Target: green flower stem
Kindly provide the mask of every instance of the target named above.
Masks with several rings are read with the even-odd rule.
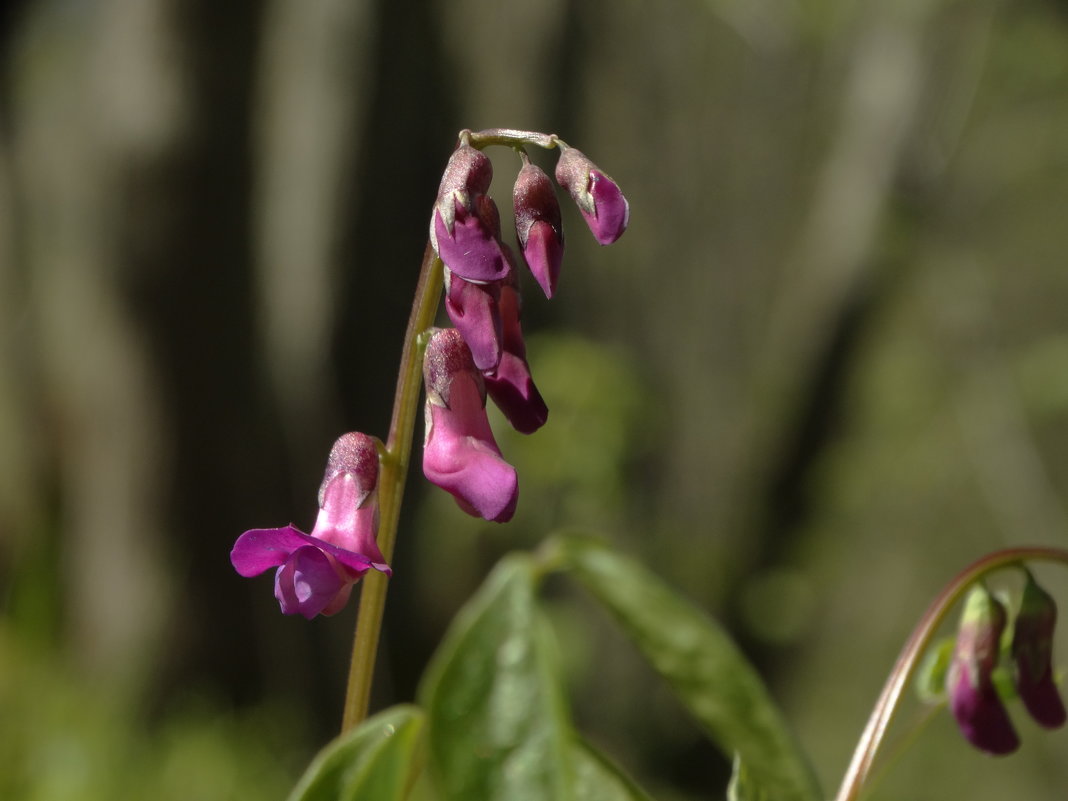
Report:
[[[493,145],[499,145],[520,148],[526,145],[532,145],[547,149],[554,149],[560,144],[567,146],[554,134],[546,134],[538,132],[499,128],[472,132],[466,129],[460,132],[460,139],[479,149]]]
[[[380,522],[377,541],[386,562],[392,561],[401,504],[409,465],[422,385],[422,357],[425,344],[422,334],[433,325],[439,304],[443,280],[442,262],[428,242],[423,260],[404,342],[389,435],[381,461],[379,485]],[[367,716],[372,681],[388,583],[387,577],[375,571],[368,571],[363,580],[342,723],[342,733],[352,729]]]
[[[981,558],[964,569],[947,584],[929,606],[906,642],[886,682],[858,743],[835,801],[856,801],[867,779],[884,736],[898,708],[904,689],[913,677],[921,659],[940,625],[956,603],[973,583],[990,572],[1027,561],[1057,562],[1068,566],[1068,550],[1049,547],[1018,547],[996,551]]]

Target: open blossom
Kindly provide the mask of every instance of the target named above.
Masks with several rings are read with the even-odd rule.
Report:
[[[530,162],[523,153],[524,164],[517,177],[513,192],[513,202],[517,240],[524,259],[547,298],[551,298],[555,291],[563,255],[563,234],[560,208],[551,181],[544,171]]]
[[[1019,740],[993,682],[992,674],[998,662],[1000,639],[1006,625],[1007,615],[1004,606],[983,587],[976,585],[967,597],[947,678],[947,690],[951,710],[962,733],[968,741],[981,750],[994,755],[1009,754],[1018,748]]]
[[[518,498],[518,479],[515,469],[504,460],[493,436],[485,411],[486,393],[482,374],[476,369],[466,342],[457,329],[434,329],[424,355],[424,377],[427,398],[425,407],[426,429],[423,457],[423,470],[427,479],[452,494],[461,508],[471,515],[498,522],[511,520]]]
[[[554,173],[557,181],[572,197],[597,241],[603,245],[614,243],[625,230],[629,222],[629,204],[616,183],[579,150],[561,144],[562,151]]]
[[[526,350],[520,323],[521,298],[514,275],[510,279],[502,282],[499,291],[499,310],[502,323],[502,352],[496,370],[484,374],[488,394],[516,430],[525,434],[533,433],[545,423],[548,417],[548,408],[533,381],[526,358]]]
[[[509,269],[501,248],[499,213],[494,202],[487,194],[492,177],[492,166],[488,157],[471,145],[461,144],[452,155],[441,180],[430,226],[430,241],[445,265],[455,274],[469,281],[480,282],[499,280],[504,277]]]
[[[1054,681],[1052,662],[1053,634],[1057,615],[1055,601],[1029,576],[1014,625],[1011,649],[1016,687],[1022,701],[1034,720],[1044,727],[1052,729],[1062,727],[1066,720],[1066,711]]]
[[[319,495],[320,510],[312,534],[305,534],[292,525],[277,528],[248,530],[238,538],[231,553],[232,564],[241,576],[251,577],[275,567],[275,595],[284,614],[300,614],[309,620],[318,614],[331,615],[339,611],[347,601],[353,584],[372,568],[389,575],[391,571],[376,544],[378,517],[377,493],[378,463],[377,440],[362,433],[349,433],[339,438],[332,448]]]

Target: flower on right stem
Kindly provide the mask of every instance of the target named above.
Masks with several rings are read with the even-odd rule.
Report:
[[[1012,630],[1011,642],[1004,649],[1001,642],[1008,623],[1008,614],[1004,605],[981,584],[973,587],[966,598],[946,683],[951,711],[964,737],[980,750],[993,755],[1008,755],[1018,748],[1019,740],[998,689],[995,674],[1003,656],[1007,654],[1016,691],[1032,718],[1046,729],[1058,728],[1065,723],[1066,712],[1054,681],[1052,662],[1052,647],[1056,613],[1056,604],[1027,571],[1027,580]]]

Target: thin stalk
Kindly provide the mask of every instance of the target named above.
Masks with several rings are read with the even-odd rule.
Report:
[[[1027,561],[1050,561],[1068,565],[1068,550],[1049,547],[1020,547],[1000,550],[982,557],[964,569],[947,584],[929,606],[906,642],[884,686],[858,743],[835,801],[856,801],[869,774],[879,747],[898,707],[904,689],[914,675],[920,661],[937,630],[954,605],[974,582],[984,575],[998,569]]]
[[[424,255],[403,347],[390,429],[382,458],[378,488],[380,519],[377,541],[386,562],[392,559],[398,526],[399,514],[409,465],[422,384],[422,357],[424,344],[420,335],[433,325],[440,300],[443,278],[442,264],[429,242]],[[371,570],[363,579],[341,730],[346,732],[360,723],[367,714],[388,583],[386,576]]]

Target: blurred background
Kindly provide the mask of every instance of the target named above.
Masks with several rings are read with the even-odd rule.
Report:
[[[597,248],[573,208],[564,207],[568,246],[558,296],[550,305],[524,275],[530,362],[551,410],[549,425],[529,439],[495,427],[523,482],[519,513],[511,525],[479,524],[413,474],[399,539],[374,708],[408,699],[447,622],[501,554],[571,525],[605,534],[729,625],[765,675],[832,794],[898,648],[935,591],[966,562],[997,546],[1068,543],[1068,5],[1062,0],[810,0],[550,0],[488,4],[475,0],[25,0],[4,5],[0,25],[0,791],[4,799],[283,798],[310,755],[337,731],[356,604],[332,619],[282,618],[267,579],[240,580],[227,560],[232,542],[245,528],[314,523],[318,484],[332,439],[352,428],[385,436],[402,337],[439,176],[460,128],[513,127],[555,132],[590,155],[629,195],[632,227],[614,248]],[[547,587],[579,726],[662,800],[721,797],[728,770],[638,657],[582,595],[561,579]],[[1041,733],[1015,710],[1024,746],[1010,761],[986,759],[966,746],[943,711],[889,773],[876,798],[1062,799],[1068,778],[1068,735]],[[494,188],[505,216],[517,158],[500,149]],[[1038,572],[1053,595],[1068,600],[1064,576]]]

